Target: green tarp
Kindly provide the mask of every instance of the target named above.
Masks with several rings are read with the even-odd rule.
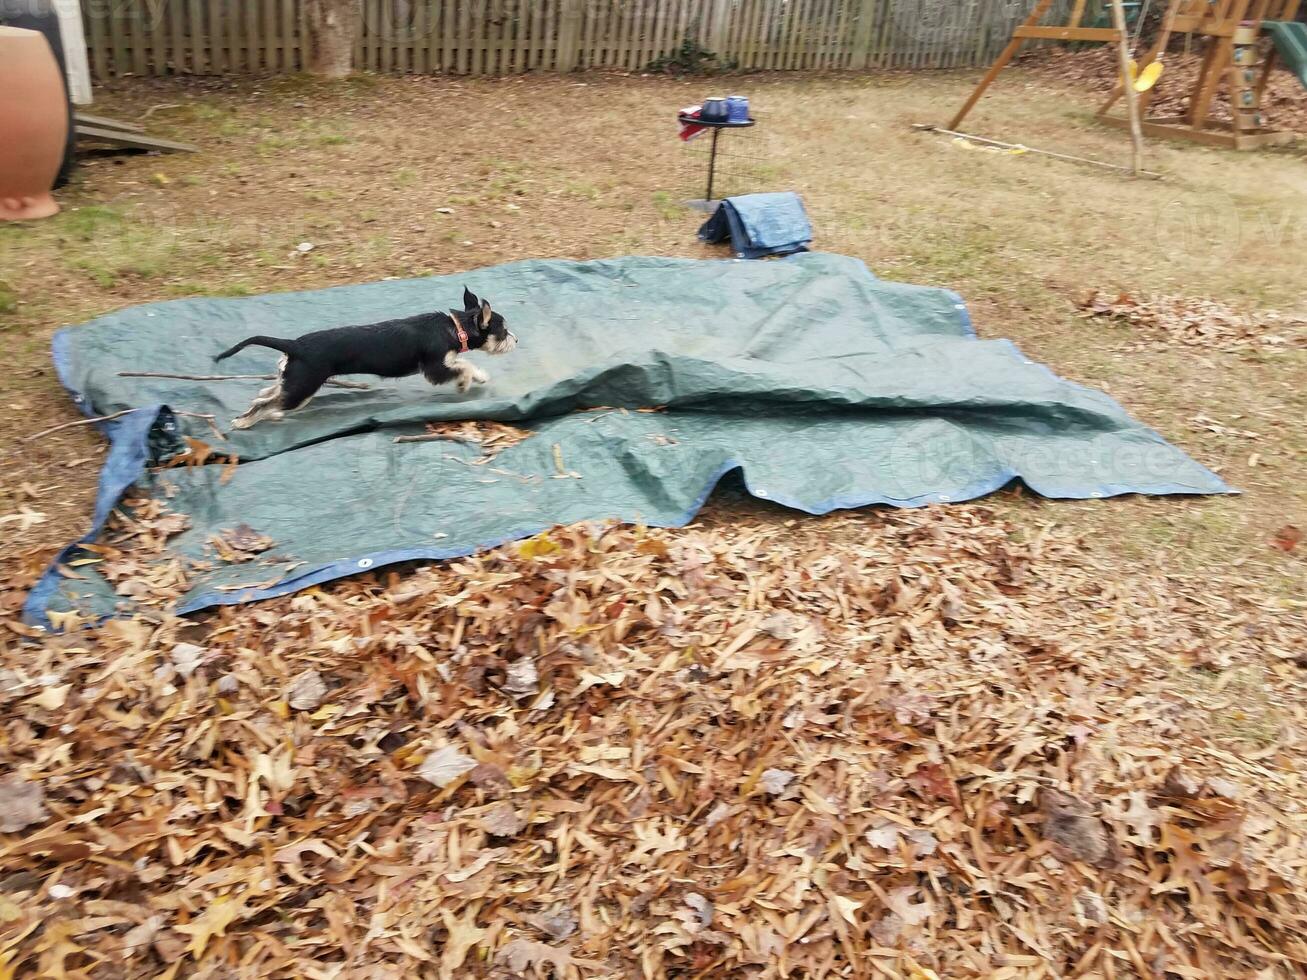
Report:
[[[949,291],[881,281],[851,257],[810,253],[778,261],[755,262],[630,258],[596,262],[530,261],[443,277],[240,299],[192,299],[126,309],[57,335],[54,354],[61,378],[88,415],[140,409],[106,426],[113,445],[101,481],[97,528],[131,482],[169,494],[168,507],[189,516],[192,526],[171,545],[200,563],[181,612],[266,597],[397,561],[454,557],[570,522],[606,518],[669,527],[689,522],[723,474],[739,469],[749,493],[810,513],[877,504],[908,506],[972,499],[1019,480],[1048,498],[1231,492],[1216,476],[1134,420],[1102,393],[1060,379],[1005,340],[977,340],[960,298]],[[286,335],[458,306],[465,283],[504,314],[521,343],[509,356],[468,355],[493,375],[489,385],[464,394],[416,379],[369,381],[368,391],[328,389],[283,423],[262,423],[219,444],[203,420],[172,416],[168,409],[234,418],[264,382],[200,382],[119,377],[119,371],[212,374],[211,355],[250,334]],[[93,563],[68,580],[53,569],[29,597],[28,618],[40,623],[49,609],[106,614],[131,608],[96,576]],[[442,441],[395,444],[395,435],[421,432],[429,420],[496,419],[531,429],[533,436],[481,466],[477,447]],[[185,434],[240,456],[233,473],[220,464],[153,471],[147,466],[176,452]],[[210,538],[243,525],[277,542],[257,560],[227,565],[213,551]],[[253,347],[221,365],[232,374],[270,373],[278,354]]]

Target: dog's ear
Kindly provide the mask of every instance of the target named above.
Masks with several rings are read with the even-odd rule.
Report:
[[[482,328],[488,327],[491,321],[492,313],[491,307],[488,301],[482,300],[480,303],[480,324]]]
[[[464,310],[473,310],[478,307],[479,301],[475,294],[465,287],[463,298]]]

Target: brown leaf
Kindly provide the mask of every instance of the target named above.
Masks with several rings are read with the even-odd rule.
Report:
[[[509,664],[506,672],[507,678],[502,689],[515,697],[528,697],[539,693],[539,674],[534,660],[530,657],[522,657]]]
[[[1164,794],[1173,798],[1182,799],[1192,799],[1198,797],[1202,791],[1203,786],[1202,781],[1195,778],[1184,771],[1183,767],[1176,765],[1168,773],[1162,788]]]
[[[918,767],[906,780],[924,799],[932,799],[950,802],[956,804],[959,800],[956,784],[944,766],[937,763],[928,763]]]
[[[525,917],[527,922],[555,940],[565,940],[575,933],[578,927],[578,921],[574,912],[565,905],[559,903],[546,912]]]
[[[256,531],[247,524],[243,523],[224,533],[223,538],[226,544],[232,549],[254,554],[266,551],[274,547],[275,543],[271,537]]]
[[[27,781],[14,775],[0,780],[0,833],[16,833],[31,825],[42,823],[48,819],[49,815],[44,806],[44,789],[40,783]]]
[[[440,974],[443,980],[451,980],[462,975],[462,968],[469,952],[488,935],[489,930],[475,926],[476,913],[474,909],[462,918],[457,917],[448,909],[441,909],[441,915],[447,934],[441,951]]]
[[[1041,793],[1044,818],[1043,832],[1045,837],[1069,851],[1075,859],[1097,867],[1109,867],[1117,862],[1116,844],[1105,824],[1096,815],[1092,806],[1076,796],[1049,788]]]
[[[474,759],[462,753],[454,746],[444,746],[428,754],[417,771],[418,775],[439,788],[443,788],[472,770],[477,764]]]
[[[767,769],[761,775],[760,784],[766,793],[773,795],[782,795],[796,778],[794,773],[787,771],[775,769]]]
[[[527,824],[526,820],[507,802],[501,802],[493,805],[479,817],[479,823],[482,829],[488,834],[499,837],[514,837],[523,830]]]
[[[1277,531],[1271,542],[1272,546],[1286,553],[1292,552],[1302,540],[1302,532],[1300,528],[1294,525],[1285,525]]]
[[[539,972],[546,966],[552,967],[555,977],[568,977],[573,962],[570,951],[521,938],[511,941],[497,951],[494,962],[503,965],[515,973],[522,974],[529,968]]]
[[[161,915],[153,915],[127,932],[122,938],[121,951],[121,957],[125,960],[145,954],[165,924],[165,918]]]
[[[319,672],[315,670],[308,670],[296,677],[285,697],[289,707],[297,711],[313,711],[319,707],[327,695],[328,689]]]

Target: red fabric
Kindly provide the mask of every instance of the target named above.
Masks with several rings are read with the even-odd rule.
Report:
[[[685,108],[678,114],[681,118],[679,137],[682,141],[688,141],[705,132],[708,127],[694,125],[683,121],[683,117],[699,118],[701,107],[696,105]]]

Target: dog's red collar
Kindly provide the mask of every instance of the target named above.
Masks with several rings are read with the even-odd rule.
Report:
[[[456,334],[460,344],[460,353],[469,353],[468,336],[457,315],[451,311],[449,315],[453,324]]]

